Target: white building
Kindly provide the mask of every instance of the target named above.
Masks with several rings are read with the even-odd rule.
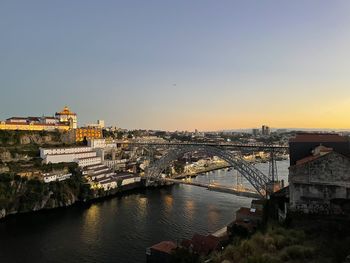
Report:
[[[45,117],[41,117],[41,122],[45,124],[51,124],[53,125],[58,123],[58,119],[54,118],[56,117],[51,117],[43,116]]]
[[[122,186],[139,182],[141,181],[141,177],[137,175],[130,173],[120,173],[122,174],[118,174],[115,176],[114,177],[117,181],[122,180],[121,186],[122,184]]]
[[[79,167],[84,167],[97,164],[101,164],[102,160],[101,161],[101,157],[95,156],[96,157],[91,157],[75,159],[74,161],[78,164]],[[95,154],[96,156],[96,153]]]
[[[117,170],[121,170],[125,168],[127,163],[127,159],[124,159],[120,160],[105,160],[103,161],[104,165],[105,165],[110,168],[113,169]]]
[[[102,129],[105,128],[105,121],[103,120],[97,120],[97,123],[91,123],[84,126],[89,127],[98,128]]]
[[[114,141],[103,139],[88,139],[88,146],[92,148],[113,148],[117,147],[117,145]]]
[[[72,147],[68,148],[40,148],[40,155],[43,160],[43,162],[47,164],[50,163],[74,162],[76,162],[80,167],[84,167],[98,164],[102,164],[102,157],[98,156],[96,151],[93,151],[91,147]]]
[[[96,152],[91,151],[89,152],[74,153],[68,154],[62,154],[46,155],[46,157],[44,159],[44,163],[48,164],[49,163],[59,163],[66,162],[64,163],[73,162],[77,162],[78,159],[83,159],[96,157]],[[101,158],[99,157],[100,162],[101,162]]]
[[[106,191],[117,188],[117,181],[110,177],[106,178],[100,180],[97,180],[98,185]]]
[[[91,152],[93,148],[89,147],[66,147],[64,148],[40,148],[40,156],[43,160],[47,155],[51,155],[68,154],[72,154],[86,152]]]
[[[44,174],[43,179],[45,183],[47,183],[55,181],[62,181],[67,179],[71,177],[72,175],[71,173],[67,174],[54,174],[46,173],[48,174]]]
[[[97,124],[98,124],[100,128],[105,128],[105,121],[103,120],[97,120]]]
[[[55,116],[59,121],[60,122],[69,122],[71,127],[74,129],[78,128],[77,127],[77,117],[76,113],[70,111],[68,107],[66,105],[63,110],[60,112],[56,112]]]

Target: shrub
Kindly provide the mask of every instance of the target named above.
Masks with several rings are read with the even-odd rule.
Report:
[[[284,250],[281,254],[281,259],[286,261],[287,260],[306,259],[310,258],[312,257],[314,253],[314,249],[300,245],[295,245],[285,248]]]
[[[265,254],[263,255],[259,255],[249,256],[248,258],[244,260],[244,263],[282,263],[282,261],[278,258],[274,256]]]

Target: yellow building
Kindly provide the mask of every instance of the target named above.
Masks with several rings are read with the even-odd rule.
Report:
[[[1,122],[0,123],[0,130],[14,130],[33,131],[37,131],[48,130],[46,131],[55,130],[61,130],[66,131],[70,129],[70,125],[60,124],[54,124],[34,123],[24,123],[20,122],[16,123],[17,122],[11,122],[3,121]]]
[[[103,137],[102,131],[103,130],[99,128],[83,127],[81,128],[79,128],[75,129],[75,138],[76,142],[80,142],[84,140],[84,138],[89,139],[99,139]]]
[[[75,129],[77,126],[77,115],[70,111],[68,107],[65,107],[61,112],[57,112],[55,117],[50,116],[50,117],[45,116],[39,117],[12,117],[4,121],[0,121],[0,130],[12,130],[33,131],[44,131],[42,130],[50,131],[57,130],[66,131],[71,129]]]
[[[75,129],[77,128],[77,117],[76,113],[70,111],[70,110],[66,105],[63,110],[60,112],[56,112],[55,117],[60,121],[58,122],[65,123],[69,123],[72,128]]]

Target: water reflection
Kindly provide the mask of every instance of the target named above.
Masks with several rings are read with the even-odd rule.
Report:
[[[186,218],[190,219],[191,221],[193,220],[193,216],[195,212],[195,204],[193,200],[186,200],[185,203],[185,212]]]
[[[252,199],[207,190],[203,188],[186,185],[175,185],[169,188],[146,190],[110,199],[91,205],[88,209],[75,206],[67,209],[48,211],[44,213],[34,213],[22,217],[18,217],[0,222],[0,263],[14,262],[59,263],[63,262],[76,263],[93,263],[97,262],[110,263],[145,263],[145,248],[163,240],[180,240],[184,238],[191,238],[194,233],[207,234],[223,227],[233,219],[233,212],[243,206],[249,206]],[[223,170],[200,176],[194,180],[204,180],[211,178],[221,184],[232,183],[232,173]],[[287,164],[285,174],[288,174]],[[21,254],[17,249],[21,247]],[[264,167],[268,170],[268,164]]]
[[[137,200],[137,209],[138,215],[140,218],[141,221],[142,219],[142,218],[146,217],[148,212],[148,202],[147,197],[142,197],[140,196]]]
[[[173,206],[174,199],[173,198],[171,195],[166,195],[164,198],[165,210],[167,214],[170,213],[171,213]]]
[[[82,220],[82,225],[81,240],[85,243],[89,244],[90,243],[95,243],[98,238],[99,234],[101,230],[101,210],[98,205],[91,205],[91,206],[84,214]]]
[[[212,226],[219,220],[220,216],[220,212],[215,205],[211,204],[209,205],[208,206],[208,223],[209,227]],[[214,231],[215,230],[210,228],[210,231]]]

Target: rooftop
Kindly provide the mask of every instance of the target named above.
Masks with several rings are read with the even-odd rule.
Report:
[[[31,124],[27,123],[19,122],[15,122],[5,121],[6,125],[26,125],[41,126],[67,126],[69,125],[58,123],[53,124],[39,123],[29,123]]]
[[[251,208],[243,207],[242,207],[235,213],[237,214],[249,216],[254,216],[261,217],[262,215],[262,211]]]
[[[296,164],[296,165],[300,165],[311,162],[315,160],[320,158],[321,157],[325,155],[311,155],[309,156],[308,156],[297,161]]]
[[[152,246],[151,249],[155,250],[169,254],[177,247],[175,243],[171,241],[163,241],[157,244]]]
[[[66,105],[63,110],[60,112],[56,112],[56,115],[75,115],[77,114],[73,112],[72,113]]]
[[[327,142],[347,142],[349,141],[348,137],[342,136],[338,134],[328,133],[298,133],[295,138],[291,138],[289,142],[320,142],[318,143]]]
[[[322,154],[312,155],[308,156],[297,161],[295,165],[294,166],[302,165],[308,163],[312,162],[321,158],[329,155],[330,154],[334,154],[342,156],[348,159],[349,159],[349,157],[340,153],[339,153],[335,151],[330,151]],[[290,166],[293,167],[293,166],[294,165]]]
[[[196,253],[206,255],[208,254],[212,251],[218,248],[218,247],[220,243],[220,238],[216,237],[212,235],[208,235],[206,236],[198,234],[195,234],[192,238],[191,240],[184,239],[181,244],[183,245],[181,246],[187,247],[187,248],[191,246]]]

